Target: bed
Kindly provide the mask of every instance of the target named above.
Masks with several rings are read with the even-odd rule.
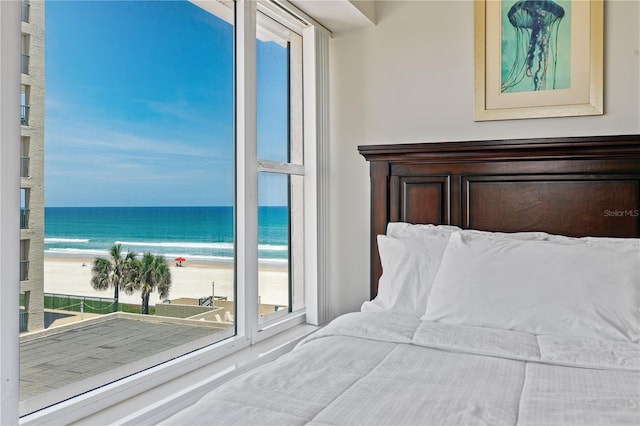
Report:
[[[202,396],[197,403],[166,420],[164,424],[295,424],[560,425],[640,425],[640,135],[363,146],[358,149],[370,164],[371,188],[371,300],[363,302],[361,311],[342,315],[301,342],[293,351]]]

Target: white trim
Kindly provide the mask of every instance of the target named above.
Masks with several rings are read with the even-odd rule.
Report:
[[[278,20],[285,20],[288,26],[301,33],[304,29],[312,26],[317,28],[330,35],[331,31],[287,0],[259,0],[258,5],[258,10],[271,18]]]
[[[316,28],[315,37],[316,78],[315,83],[316,103],[317,107],[315,121],[317,136],[316,142],[317,158],[317,184],[316,188],[318,201],[318,214],[317,218],[318,236],[318,291],[320,296],[318,301],[319,319],[319,324],[325,323],[334,318],[333,306],[334,306],[331,296],[329,280],[330,238],[330,157],[329,153],[330,141],[330,134],[329,81],[330,70],[329,65],[329,45],[331,36],[329,32]]]
[[[237,0],[236,5],[235,39],[236,73],[236,204],[238,222],[236,226],[236,257],[237,325],[238,334],[253,339],[258,329],[258,191],[257,146],[256,89],[256,2],[249,0]]]
[[[288,329],[295,326],[306,323],[306,311],[303,309],[298,312],[293,312],[281,317],[268,321],[259,324],[260,328],[254,340],[256,342],[261,342],[287,330]]]
[[[233,0],[189,0],[190,2],[213,15],[219,18],[232,25],[234,24],[234,7]]]
[[[19,307],[16,302],[20,291],[19,280],[19,252],[20,230],[18,213],[20,206],[20,177],[19,169],[20,147],[20,54],[21,48],[20,11],[21,2],[16,1],[0,1],[0,253],[3,263],[0,273],[0,425],[18,425],[19,393]]]
[[[332,318],[332,304],[328,279],[329,273],[329,151],[329,33],[318,27],[309,27],[303,31],[303,66],[305,98],[304,102],[305,176],[305,254],[306,258],[305,269],[305,290],[308,322],[317,325],[325,323]]]
[[[258,172],[282,173],[287,174],[305,176],[305,167],[302,165],[287,163],[282,163],[265,160],[258,160]]]

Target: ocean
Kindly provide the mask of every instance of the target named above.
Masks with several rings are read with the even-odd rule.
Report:
[[[169,261],[181,256],[188,261],[233,263],[234,253],[234,216],[232,207],[217,206],[213,207],[45,207],[45,256],[57,256],[87,258],[109,255],[109,249],[115,243],[121,243],[124,254],[128,250],[140,254],[148,252],[162,255]],[[259,208],[259,259],[261,264],[286,265],[288,260],[288,207],[269,206]]]

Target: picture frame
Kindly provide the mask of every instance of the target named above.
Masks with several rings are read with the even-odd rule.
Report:
[[[558,0],[554,1],[474,0],[474,70],[474,121],[502,120],[597,115],[603,115],[603,14],[604,0]]]

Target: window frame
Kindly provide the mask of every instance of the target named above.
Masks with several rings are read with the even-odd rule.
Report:
[[[319,325],[329,320],[332,314],[328,281],[328,220],[329,216],[328,177],[328,43],[330,32],[288,2],[235,0],[235,38],[236,215],[243,220],[236,220],[236,273],[237,311],[235,336],[195,351],[41,410],[19,417],[19,307],[15,299],[19,291],[19,252],[16,248],[20,239],[19,212],[20,164],[20,92],[21,36],[20,1],[0,2],[0,146],[0,251],[5,265],[0,272],[0,424],[39,424],[45,422],[72,422],[124,401],[242,350],[301,324]],[[259,169],[274,166],[258,162],[256,124],[256,14],[258,10],[288,26],[297,26],[303,37],[303,108],[305,161],[300,172],[304,172],[305,234],[305,309],[259,324],[258,305],[257,177]]]
[[[16,302],[16,294],[20,293],[19,278],[19,256],[20,230],[19,222],[20,194],[19,162],[19,144],[10,142],[20,140],[20,115],[19,111],[21,86],[19,52],[21,52],[21,2],[0,2],[0,165],[0,243],[0,253],[5,264],[0,271],[0,424],[16,424],[18,417],[19,379],[19,306]]]

